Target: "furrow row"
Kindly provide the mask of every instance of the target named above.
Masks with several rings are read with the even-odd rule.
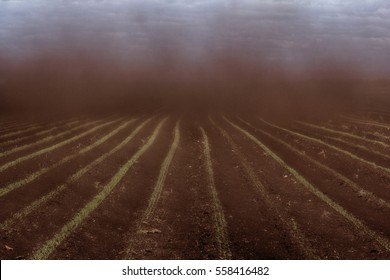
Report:
[[[26,177],[11,183],[5,186],[0,189],[0,197],[4,196],[4,195],[33,181],[37,179],[41,176],[58,167],[86,153],[104,143],[130,124],[136,120],[132,120],[128,121],[118,127],[93,143],[77,152],[66,156],[59,161],[52,165],[44,167],[30,174]]]
[[[75,121],[62,122],[56,123],[51,126],[47,129],[41,131],[34,134],[5,141],[0,144],[0,147],[4,147],[4,146],[16,144],[24,141],[27,140],[42,136],[46,134],[48,134],[56,130],[65,129],[67,129],[80,122],[79,120],[75,120]],[[45,141],[44,142],[43,139],[33,143],[36,143],[34,144],[47,142],[48,140]]]
[[[302,134],[276,125],[259,118],[260,121],[270,126],[286,132],[290,134],[294,135],[303,139],[305,139],[315,143],[320,144],[347,156],[354,159],[355,160],[357,160],[374,169],[382,171],[386,174],[386,176],[390,177],[390,168],[385,167],[364,159],[350,152],[337,147],[333,145],[327,143],[317,138]]]
[[[384,199],[379,197],[373,193],[362,187],[357,184],[345,176],[328,166],[320,162],[309,156],[305,153],[295,148],[291,145],[284,141],[280,139],[261,129],[255,127],[249,123],[240,118],[238,118],[240,121],[253,129],[267,136],[277,143],[279,143],[299,156],[304,159],[311,163],[315,166],[330,173],[334,177],[343,182],[349,187],[356,193],[357,197],[370,201],[376,205],[381,208],[384,207],[390,209],[390,203]]]
[[[282,158],[277,155],[265,145],[261,142],[254,136],[250,133],[236,124],[225,118],[224,118],[228,123],[247,137],[255,143],[262,149],[272,157],[277,163],[286,169],[289,173],[293,175],[296,180],[301,183],[301,185],[311,192],[321,200],[332,208],[341,215],[353,225],[358,231],[363,233],[373,239],[379,244],[388,252],[390,252],[390,241],[385,237],[368,227],[364,222],[354,215],[348,211],[342,206],[334,201],[328,196],[322,192],[313,185],[295,169],[287,164]]]
[[[239,150],[237,145],[234,141],[225,130],[220,127],[209,117],[211,123],[218,129],[223,136],[228,142],[231,147],[233,152],[241,164],[243,168],[251,182],[256,193],[261,197],[263,201],[269,209],[271,213],[279,219],[282,224],[283,228],[289,233],[289,236],[298,247],[300,251],[304,254],[305,258],[313,259],[317,259],[319,258],[315,250],[308,239],[302,231],[296,222],[293,217],[288,217],[286,213],[275,205],[273,200],[269,192],[260,180],[256,174],[253,168],[243,154]]]
[[[226,219],[224,213],[221,203],[219,199],[214,179],[214,175],[213,166],[211,158],[211,151],[208,137],[203,127],[199,127],[202,133],[203,139],[203,150],[205,161],[205,167],[207,174],[208,183],[211,196],[214,214],[214,222],[216,229],[216,235],[218,247],[219,254],[221,259],[230,259],[232,256],[229,243],[230,244],[228,236]]]
[[[337,130],[333,129],[323,126],[316,125],[304,122],[299,121],[295,121],[298,123],[302,125],[307,127],[314,128],[314,129],[338,135],[343,136],[361,141],[363,141],[367,143],[376,144],[386,148],[390,148],[390,145],[380,141],[376,140],[368,139],[364,137],[358,136],[354,134]]]
[[[93,133],[94,132],[102,128],[110,125],[114,123],[119,121],[120,120],[115,120],[113,121],[105,122],[102,124],[97,125],[82,133],[50,146],[39,150],[27,155],[18,158],[14,160],[8,162],[0,166],[0,172],[4,172],[6,170],[23,162],[52,151],[71,143],[76,141],[83,137]],[[90,123],[88,126],[99,122],[101,121],[95,121],[97,122]]]
[[[56,233],[51,239],[47,240],[43,246],[38,247],[33,253],[31,257],[33,259],[47,259],[57,247],[62,242],[91,214],[106,198],[119,183],[129,170],[136,162],[150,147],[155,141],[159,133],[162,126],[166,120],[165,117],[158,125],[144,145],[123,165],[119,169],[116,173],[104,187],[100,192],[99,192],[64,225],[59,232]],[[133,132],[132,136],[136,135]]]

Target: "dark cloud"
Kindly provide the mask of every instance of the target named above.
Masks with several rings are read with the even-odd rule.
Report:
[[[358,56],[360,61],[370,65],[371,55],[365,60],[365,51],[375,49],[377,57],[385,57],[389,50],[390,26],[390,8],[388,2],[383,0],[371,1],[280,1],[221,1],[55,1],[0,1],[0,55],[34,56],[45,47],[45,51],[57,51],[64,48],[85,49],[101,48],[122,56],[138,58],[142,55],[146,58],[159,57],[168,61],[171,50],[175,57],[207,56],[218,47],[235,44],[248,50],[258,51],[272,60],[290,67],[290,61],[296,59],[298,65],[304,63],[304,58],[330,53],[334,56]],[[385,66],[369,65],[373,74],[383,75],[389,73],[382,73]],[[73,42],[71,46],[65,42]]]

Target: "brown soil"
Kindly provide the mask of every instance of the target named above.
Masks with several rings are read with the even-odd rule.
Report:
[[[385,168],[390,169],[390,149],[367,141],[345,137],[340,137],[346,144],[330,139],[335,134],[302,126],[290,120],[265,119],[271,123],[320,140],[354,155],[355,158],[337,150],[284,131],[261,121],[255,115],[245,116],[210,114],[169,114],[152,143],[123,175],[114,187],[90,213],[83,212],[94,199],[106,190],[111,180],[133,155],[139,153],[149,142],[153,133],[165,116],[162,110],[160,115],[154,117],[123,147],[97,164],[83,176],[68,184],[57,194],[19,218],[14,218],[39,199],[66,182],[73,174],[116,147],[150,116],[142,115],[102,144],[55,167],[51,167],[65,157],[93,144],[132,117],[80,118],[80,122],[119,120],[75,141],[17,164],[10,168],[0,172],[0,191],[15,182],[45,167],[51,170],[31,181],[0,196],[0,259],[23,259],[36,258],[39,250],[50,240],[64,232],[64,227],[76,218],[80,219],[51,250],[46,259],[223,259],[222,246],[235,259],[390,259],[390,208],[385,205],[379,205],[351,188],[351,182],[386,202],[390,202],[390,174]],[[343,117],[309,119],[313,124],[390,144],[386,139],[390,134],[388,129],[351,121]],[[0,158],[0,167],[8,163],[80,134],[101,123],[75,130],[64,136]],[[35,142],[44,137],[57,134],[70,128],[64,122],[46,136],[32,136],[61,120],[52,120],[39,129],[2,139],[0,143],[32,135],[16,145],[3,145],[0,152]],[[167,169],[166,177],[160,185],[162,189],[149,218],[144,219],[149,203],[154,196],[158,179],[175,139],[175,125],[179,119],[180,140]],[[9,119],[1,120],[0,136],[23,129],[35,120]],[[367,112],[358,117],[365,122],[375,122],[390,125],[386,115]],[[201,128],[206,132],[210,149],[212,175],[207,168],[204,137]],[[269,149],[272,153],[265,150],[244,133],[230,124],[227,120],[249,133]],[[218,224],[215,218],[219,212],[226,222]],[[313,160],[331,169],[340,176],[316,165]],[[213,200],[212,187],[215,187],[218,203]],[[302,180],[319,191],[315,194]],[[323,197],[329,198],[334,204],[325,202]],[[367,162],[371,162],[383,168],[370,166]],[[357,148],[352,145],[361,145],[367,149]]]

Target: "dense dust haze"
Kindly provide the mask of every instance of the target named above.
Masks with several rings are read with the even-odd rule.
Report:
[[[390,7],[385,1],[138,1],[0,1],[0,109],[3,114],[52,114],[145,112],[163,110],[192,110],[202,112],[226,110],[283,114],[291,112],[310,114],[379,106],[385,109],[388,104],[388,88],[390,36],[390,23],[386,16],[390,14]]]

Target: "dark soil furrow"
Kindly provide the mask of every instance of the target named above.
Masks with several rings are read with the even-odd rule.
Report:
[[[352,215],[352,219],[347,218],[354,226],[358,226],[353,222],[357,217],[358,221],[361,217],[365,222],[365,227],[368,226],[368,229],[366,238],[371,238],[371,233],[379,234],[378,240],[384,244],[385,251],[383,251],[383,254],[387,254],[387,242],[382,242],[389,234],[389,226],[383,220],[377,219],[378,215],[384,217],[388,216],[388,211],[385,212],[381,209],[372,209],[357,207],[359,204],[351,199],[352,196],[348,194],[348,189],[346,189],[342,192],[336,189],[330,188],[340,186],[329,180],[329,176],[324,171],[314,167],[301,158],[297,158],[293,153],[284,147],[277,143],[271,138],[265,135],[261,135],[261,131],[256,132],[256,134],[264,143],[274,151],[277,151],[278,157],[283,158],[283,161],[294,168],[293,170],[298,170],[297,176],[304,176],[303,179],[313,184],[316,189],[320,191],[319,196],[325,195],[324,201],[332,207],[338,212],[346,218],[350,215],[349,210],[357,216]],[[340,205],[343,210],[338,211],[337,209]],[[376,233],[371,230],[370,227],[377,231]],[[344,213],[349,213],[344,216]],[[327,203],[326,201],[330,198],[330,199]],[[379,255],[381,258],[383,255]]]
[[[144,138],[149,135],[152,124],[147,124],[147,128],[134,135],[134,139],[122,147],[116,152],[103,160],[97,162],[96,166],[84,173],[79,179],[70,181],[66,183],[66,187],[58,194],[43,204],[35,211],[28,215],[28,219],[24,219],[23,223],[19,223],[12,227],[12,231],[4,235],[6,238],[4,242],[8,242],[14,246],[14,251],[8,253],[11,258],[21,255],[26,259],[32,252],[33,248],[37,248],[37,244],[43,244],[45,240],[50,239],[53,233],[58,232],[77,212],[80,209],[95,195],[101,191],[104,183],[108,182],[119,166],[128,160],[128,153],[133,153],[138,150]],[[64,183],[67,179],[63,179],[50,184],[52,191]],[[103,148],[115,149],[115,142]],[[72,172],[80,170],[89,162],[89,160],[81,166]],[[127,131],[127,136],[131,135],[131,131]],[[18,240],[18,244],[13,244],[14,240]],[[96,156],[90,155],[96,159]]]
[[[212,215],[209,190],[207,186],[204,165],[199,163],[204,161],[202,149],[202,137],[196,121],[193,121],[191,117],[187,116],[180,123],[180,140],[169,168],[158,202],[152,215],[145,221],[145,215],[150,204],[145,204],[143,210],[136,213],[137,219],[136,225],[128,236],[129,243],[124,258],[141,259],[215,259],[219,257],[218,249],[216,241]],[[156,178],[151,185],[155,185]],[[153,197],[154,190],[149,199]]]
[[[129,133],[129,129],[133,129],[133,120],[125,121],[116,128],[103,135],[93,142],[72,154],[65,156],[59,161],[51,165],[41,168],[23,179],[13,183],[0,190],[2,195],[28,184],[29,189],[21,189],[19,194],[15,194],[10,197],[9,195],[3,200],[8,206],[2,215],[6,217],[10,213],[15,213],[1,224],[0,228],[7,229],[17,221],[22,219],[42,204],[53,198],[66,188],[66,185],[72,182],[77,181],[80,177],[91,169],[101,157],[110,155],[120,145],[119,141],[125,137]],[[45,186],[48,180],[54,185],[57,180],[58,187],[50,190],[48,193],[44,194],[44,188],[38,186]],[[42,196],[29,203],[36,195],[42,193]],[[69,172],[75,172],[73,175],[67,178]],[[23,199],[15,200],[22,195]],[[60,185],[62,179],[66,183]],[[85,167],[80,169],[80,165]],[[16,211],[19,207],[21,209]]]
[[[95,194],[80,208],[76,212],[52,237],[36,248],[31,256],[34,259],[46,259],[51,256],[52,253],[56,251],[58,246],[62,244],[78,228],[105,200],[111,193],[115,189],[119,188],[118,185],[121,185],[123,179],[126,175],[131,167],[138,162],[138,160],[154,143],[158,136],[162,126],[166,120],[166,118],[159,122],[156,128],[154,129],[152,134],[146,139],[143,142],[139,147],[113,174],[114,176],[104,183],[100,190]]]

